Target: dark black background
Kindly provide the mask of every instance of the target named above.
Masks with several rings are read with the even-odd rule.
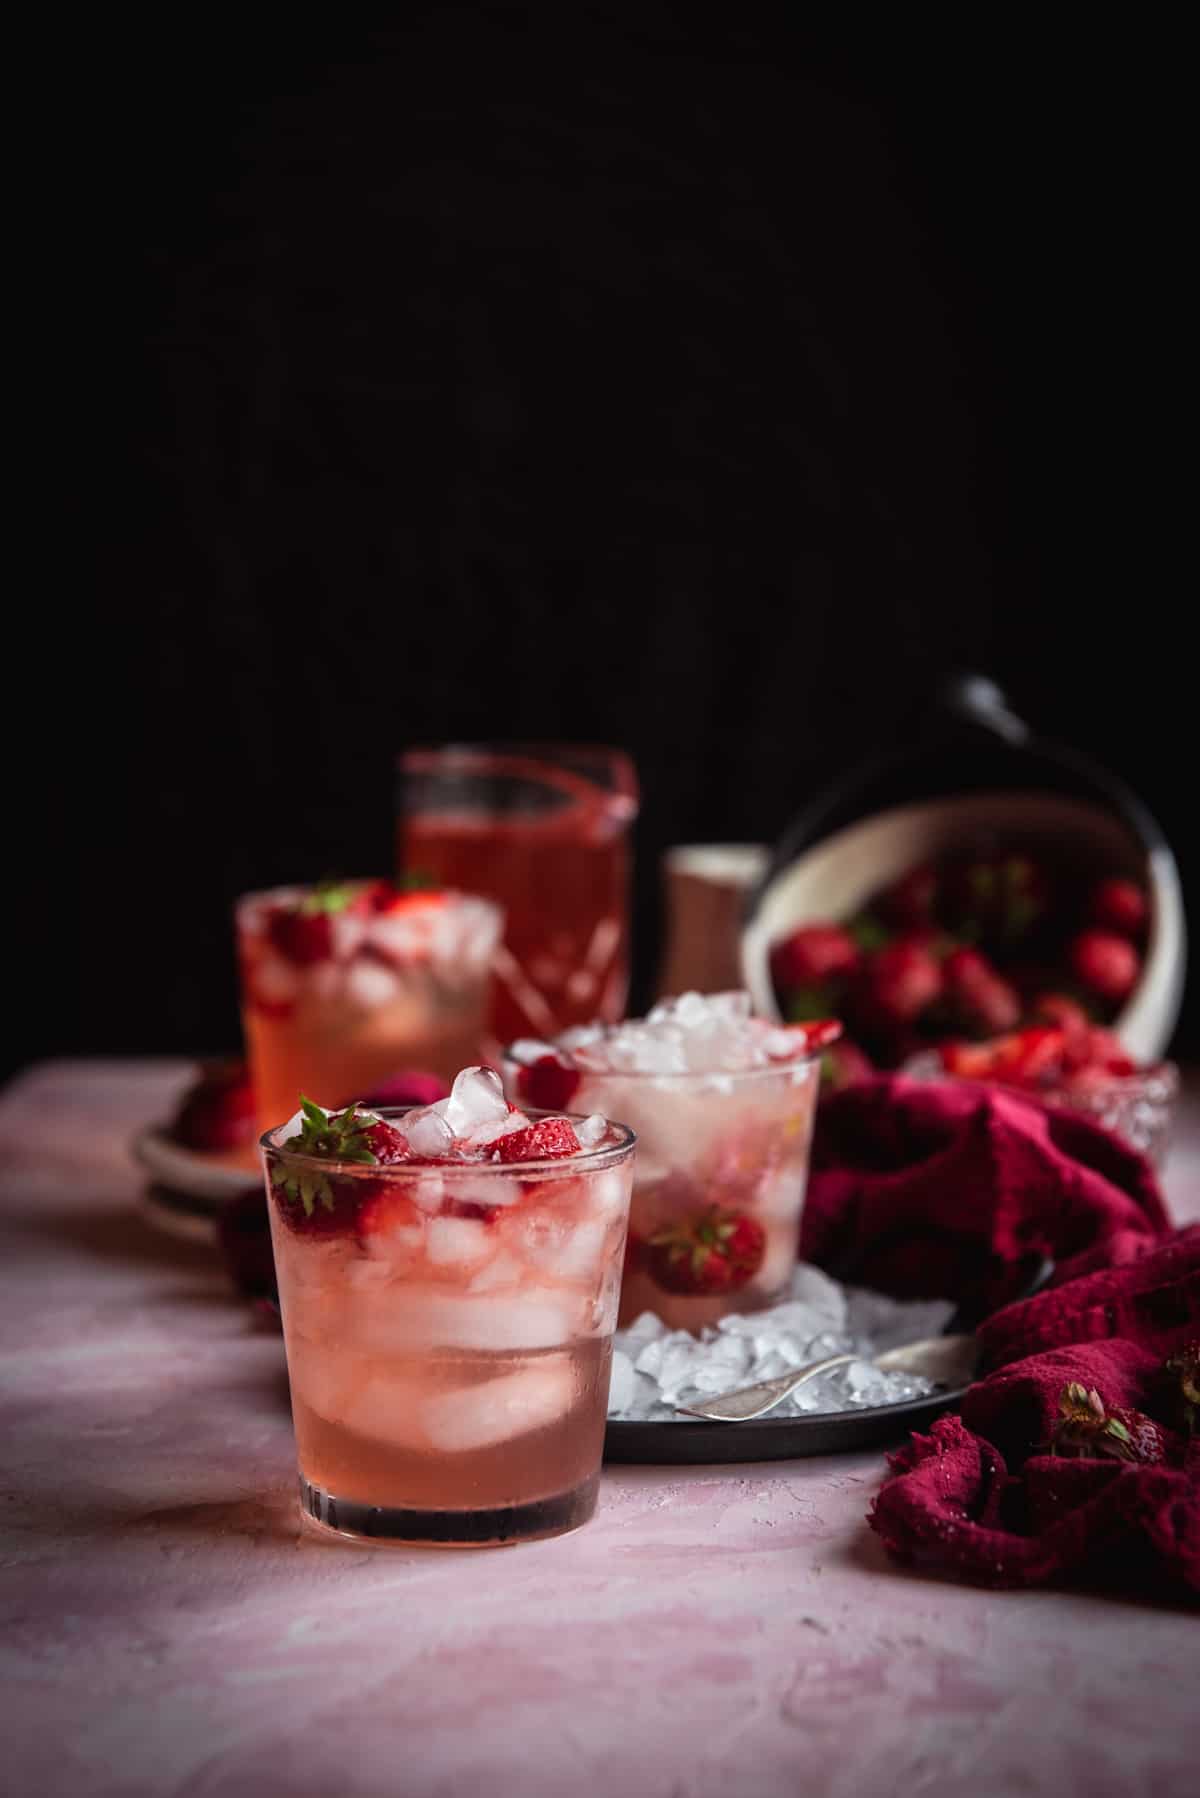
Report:
[[[38,364],[51,439],[49,557],[79,557],[10,666],[12,694],[52,677],[33,766],[27,725],[10,755],[13,790],[54,839],[22,892],[6,1054],[10,1065],[55,1052],[213,1050],[237,1040],[228,907],[238,890],[280,879],[389,865],[393,752],[406,741],[501,736],[615,741],[635,752],[646,792],[639,832],[638,969],[643,988],[656,953],[658,853],[673,840],[776,837],[791,813],[872,741],[902,734],[914,701],[951,665],[986,667],[1035,721],[1121,770],[1159,815],[1190,879],[1198,864],[1183,646],[1195,577],[1177,518],[1190,503],[1179,453],[1186,233],[1181,50],[1167,38],[924,23],[814,32],[800,8],[750,8],[746,24],[708,23],[690,8],[413,7],[387,35],[342,25],[120,26],[61,45],[36,148],[61,194],[38,233],[49,349]]]

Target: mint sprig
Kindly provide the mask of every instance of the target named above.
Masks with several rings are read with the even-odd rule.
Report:
[[[363,1118],[358,1101],[339,1113],[327,1116],[318,1105],[301,1094],[300,1103],[303,1120],[299,1136],[289,1139],[285,1147],[293,1153],[342,1163],[376,1165],[379,1159],[370,1147],[366,1132],[375,1118]],[[314,1169],[295,1170],[280,1161],[272,1165],[272,1183],[287,1201],[302,1204],[306,1217],[311,1217],[318,1204],[332,1212],[335,1202],[334,1186],[326,1174]]]
[[[347,909],[356,896],[356,889],[352,884],[334,879],[324,879],[318,883],[300,904],[299,911],[301,916],[335,915]]]

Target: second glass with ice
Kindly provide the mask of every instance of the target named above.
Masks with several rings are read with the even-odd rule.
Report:
[[[569,1029],[552,1042],[520,1038],[505,1051],[504,1072],[509,1095],[519,1104],[594,1109],[635,1129],[639,1145],[620,1309],[622,1325],[649,1310],[673,1327],[698,1331],[729,1311],[751,1311],[773,1304],[783,1295],[795,1266],[822,1052],[841,1032],[835,1021],[784,1027],[751,1016],[748,994],[689,995],[660,1003],[644,1020]]]

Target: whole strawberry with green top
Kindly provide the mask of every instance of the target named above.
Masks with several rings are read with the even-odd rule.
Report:
[[[386,1121],[367,1113],[356,1103],[335,1114],[326,1114],[319,1105],[301,1096],[302,1125],[299,1133],[282,1145],[288,1153],[343,1166],[386,1166],[409,1159],[408,1144],[402,1133]],[[352,1229],[358,1208],[374,1193],[377,1183],[325,1169],[289,1165],[286,1160],[270,1160],[270,1181],[283,1219],[295,1231],[310,1234],[334,1234]]]
[[[1069,1382],[1059,1396],[1059,1416],[1050,1444],[1050,1452],[1062,1456],[1098,1459],[1107,1458],[1142,1464],[1158,1464],[1166,1459],[1167,1439],[1162,1426],[1142,1413],[1123,1407],[1106,1407],[1098,1391],[1088,1389],[1078,1382]]]
[[[767,1239],[762,1224],[745,1214],[714,1206],[678,1220],[654,1233],[645,1245],[644,1264],[653,1279],[664,1291],[693,1296],[730,1292],[745,1286],[762,1264]]]

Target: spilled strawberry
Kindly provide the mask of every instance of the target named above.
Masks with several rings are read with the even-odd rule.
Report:
[[[732,1292],[746,1285],[762,1265],[767,1239],[762,1225],[752,1217],[713,1206],[675,1222],[654,1233],[642,1247],[642,1260],[652,1278],[666,1292],[697,1296]]]
[[[1167,1458],[1167,1437],[1161,1425],[1138,1411],[1122,1407],[1106,1407],[1099,1393],[1075,1381],[1064,1386],[1059,1396],[1059,1417],[1052,1435],[1048,1451],[1060,1456],[1099,1459],[1108,1458],[1143,1464],[1159,1464]]]
[[[170,1128],[171,1137],[183,1146],[203,1152],[218,1152],[232,1149],[253,1141],[257,1133],[255,1094],[246,1064],[241,1061],[203,1063],[199,1080],[186,1091]]]

